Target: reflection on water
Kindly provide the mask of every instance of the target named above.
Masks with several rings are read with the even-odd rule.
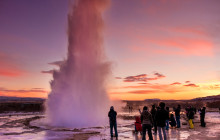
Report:
[[[190,134],[186,131],[180,131],[176,129],[172,129],[168,131],[166,131],[167,137],[169,140],[174,140],[187,139],[189,135]],[[133,134],[133,139],[136,140],[142,140],[142,136],[139,134]],[[159,138],[158,133],[157,135],[153,135],[153,139],[155,140],[159,140]],[[146,133],[146,138],[148,138],[148,136]]]
[[[21,140],[25,139],[42,140],[55,139],[59,140],[68,139],[72,139],[74,138],[78,140],[82,138],[90,140],[110,140],[110,131],[108,125],[100,127],[94,128],[87,128],[79,130],[70,129],[66,128],[57,128],[45,125],[41,119],[36,120],[31,123],[36,128],[26,127],[25,123],[28,118],[33,118],[40,115],[33,114],[31,115],[21,115],[15,116],[17,115],[11,116],[0,116],[0,140]],[[195,122],[195,129],[189,129],[187,125],[182,125],[181,129],[171,129],[168,131],[166,131],[169,140],[179,140],[196,139],[198,140],[210,138],[211,140],[220,138],[220,115],[217,111],[212,113],[207,113],[206,116],[207,127],[203,128],[199,126],[199,116],[196,117]],[[119,116],[118,121],[118,126],[119,140],[141,140],[142,138],[139,132],[138,134],[133,133],[134,129],[134,120],[130,119],[126,120],[122,119]],[[155,140],[159,140],[158,134],[153,136]],[[146,134],[147,140],[149,135]],[[124,113],[122,114],[128,116]],[[115,138],[112,139],[115,140]]]
[[[206,122],[217,123],[219,123],[220,125],[220,116],[219,112],[210,112],[206,113],[206,119],[205,117]]]

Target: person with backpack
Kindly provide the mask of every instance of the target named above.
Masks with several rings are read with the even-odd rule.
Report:
[[[147,107],[145,105],[143,108],[143,112],[141,114],[142,130],[142,140],[146,140],[146,130],[148,130],[148,132],[149,140],[153,140],[152,133],[151,128],[152,130],[153,122],[153,121],[151,113],[149,112]]]

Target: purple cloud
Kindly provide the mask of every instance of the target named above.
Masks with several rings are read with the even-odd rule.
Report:
[[[185,85],[183,86],[194,87],[200,87],[198,85],[190,83],[190,84]]]

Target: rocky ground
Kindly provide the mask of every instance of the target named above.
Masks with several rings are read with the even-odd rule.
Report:
[[[78,129],[62,128],[58,128],[49,126],[44,123],[45,116],[41,113],[32,113],[24,113],[4,114],[0,114],[0,138],[5,140],[9,139],[18,140],[24,140],[28,139],[39,140],[95,140],[107,140],[111,139],[109,133],[109,127],[107,123],[105,126]],[[205,139],[220,140],[220,114],[217,112],[211,112],[206,114],[207,128],[200,127],[199,118],[198,114],[196,115],[194,120],[195,128],[190,130],[184,114],[183,114],[181,118],[181,122],[186,125],[184,125],[180,128],[171,129],[167,131],[168,139],[173,140],[207,140]],[[119,135],[118,140],[141,140],[141,134],[134,134],[134,117],[139,113],[130,113],[122,112],[118,114],[118,131]],[[158,135],[154,135],[154,139],[159,139]]]

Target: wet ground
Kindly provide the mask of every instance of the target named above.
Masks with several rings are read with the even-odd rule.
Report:
[[[65,140],[110,140],[109,129],[108,125],[104,126],[89,128],[76,129],[64,128],[59,128],[48,126],[43,123],[45,118],[44,114],[36,113],[13,113],[13,115],[5,114],[0,114],[0,139],[9,140],[60,140],[64,139]],[[190,130],[188,124],[185,118],[183,114],[180,121],[184,124],[181,128],[177,129],[171,129],[166,132],[169,140],[203,140],[207,139],[218,140],[220,139],[220,114],[217,112],[211,112],[206,114],[206,118],[207,128],[200,127],[199,118],[198,113],[195,117],[194,122],[195,128]],[[136,134],[134,132],[134,122],[133,117],[139,113],[118,113],[118,131],[119,135],[118,140],[141,140],[141,136],[140,133]],[[154,135],[154,139],[159,139],[158,135]]]

